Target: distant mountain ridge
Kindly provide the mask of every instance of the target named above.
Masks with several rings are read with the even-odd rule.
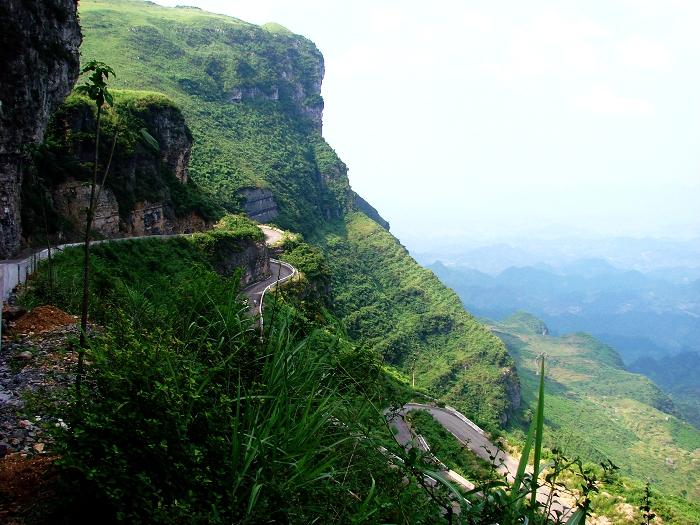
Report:
[[[616,268],[626,270],[635,270],[674,282],[687,282],[700,278],[700,238],[683,241],[666,238],[633,238],[629,237],[593,238],[562,236],[558,238],[520,238],[488,242],[482,241],[472,241],[456,242],[448,237],[426,240],[416,239],[409,243],[412,254],[421,264],[429,264],[439,260],[455,266],[463,266],[496,275],[510,266],[533,266],[544,264],[558,272],[569,265],[590,261],[602,260]]]
[[[700,349],[700,279],[687,284],[676,284],[648,276],[634,270],[620,270],[600,259],[568,265],[555,272],[545,266],[510,267],[496,275],[490,275],[476,270],[455,265],[447,266],[439,261],[427,266],[447,285],[456,291],[467,309],[476,315],[499,320],[518,310],[532,312],[544,321],[554,334],[581,331],[587,331],[615,345],[628,364],[644,355],[658,356],[668,353]]]

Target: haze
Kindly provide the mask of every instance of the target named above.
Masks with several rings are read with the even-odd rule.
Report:
[[[405,242],[438,236],[491,238],[533,235],[543,231],[589,235],[669,236],[682,239],[700,235],[700,38],[700,3],[692,0],[618,0],[574,2],[458,1],[454,0],[383,2],[300,0],[237,1],[189,0],[190,4],[259,24],[275,21],[315,42],[326,58],[324,135],[350,168],[351,183],[391,224],[392,232]],[[158,0],[162,5],[176,5],[183,0]]]

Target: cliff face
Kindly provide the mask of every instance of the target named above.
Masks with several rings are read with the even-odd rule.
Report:
[[[247,241],[236,247],[236,250],[229,250],[216,267],[217,272],[226,276],[230,275],[237,269],[242,268],[243,272],[241,279],[241,288],[245,287],[253,283],[264,280],[270,276],[269,261],[269,256],[267,246],[264,242]]]
[[[74,85],[79,73],[79,58],[78,51],[82,38],[77,16],[75,0],[5,0],[0,8],[0,132],[0,258],[10,258],[20,250],[20,195],[23,167],[27,160],[22,148],[30,143],[40,143],[50,116],[67,96]]]
[[[161,94],[116,91],[115,102],[126,124],[116,145],[114,157],[97,209],[94,226],[96,231],[108,238],[201,232],[211,227],[213,216],[205,206],[207,198],[189,179],[188,166],[192,142],[192,136],[179,109]],[[52,162],[46,166],[37,161],[37,170],[44,179],[48,179],[48,188],[31,185],[32,175],[28,176],[25,191],[25,200],[36,202],[39,194],[50,194],[50,201],[43,206],[62,218],[53,234],[56,242],[76,239],[83,227],[91,189],[83,183],[90,180],[93,155],[94,108],[88,101],[73,94],[55,115],[47,130],[47,146]],[[44,210],[35,206],[25,211],[24,226],[26,238],[31,241],[36,232],[33,226],[40,223]],[[108,158],[112,132],[107,118],[101,142],[104,147],[100,158]],[[140,138],[139,129],[147,129],[159,144],[161,150],[155,151]]]
[[[284,228],[308,234],[332,218],[337,218],[355,207],[346,167],[322,137],[323,100],[321,90],[325,69],[323,56],[313,42],[276,24],[258,26],[233,18],[182,7],[168,8],[140,0],[80,0],[80,13],[85,39],[81,51],[85,60],[97,59],[109,63],[116,72],[115,87],[163,92],[180,106],[197,139],[193,149],[189,173],[191,178],[218,198],[224,208],[233,213],[245,212],[256,221],[273,221]]]

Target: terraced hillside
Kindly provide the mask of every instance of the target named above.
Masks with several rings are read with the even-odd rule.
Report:
[[[534,411],[538,380],[536,361],[544,353],[548,364],[547,371],[545,421],[547,429],[545,440],[548,446],[564,448],[572,455],[580,455],[587,461],[598,462],[609,459],[621,468],[622,475],[642,480],[652,479],[652,485],[659,489],[698,502],[700,498],[700,431],[678,417],[672,401],[646,376],[626,372],[620,356],[613,348],[600,342],[586,332],[552,337],[541,334],[542,322],[527,312],[517,312],[499,323],[487,322],[487,326],[504,342],[516,362],[522,385],[523,403],[519,417],[526,421]]]

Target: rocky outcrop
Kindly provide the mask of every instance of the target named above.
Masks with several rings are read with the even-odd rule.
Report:
[[[129,123],[134,129],[124,130],[115,150],[115,154],[96,212],[94,230],[106,238],[189,233],[210,229],[213,225],[212,217],[206,217],[199,213],[196,203],[207,199],[188,178],[188,166],[192,144],[192,136],[179,109],[164,96],[151,93],[127,92],[114,92],[115,104],[130,113]],[[63,223],[73,225],[54,232],[54,243],[80,240],[90,196],[90,187],[84,183],[90,180],[93,151],[90,139],[95,125],[94,109],[88,101],[73,94],[55,115],[48,128],[47,135],[51,140],[55,162],[46,169],[45,178],[50,180],[51,208],[60,216],[68,220]],[[158,141],[160,148],[157,152],[137,137],[143,127]],[[32,240],[31,224],[39,221],[29,219],[25,228],[28,241]],[[110,133],[106,131],[100,142],[107,144],[111,141]],[[44,210],[32,210],[35,217]],[[102,159],[109,154],[105,149]]]
[[[73,0],[4,0],[0,9],[0,124],[0,258],[10,258],[20,250],[20,196],[23,166],[27,160],[22,149],[29,143],[41,143],[50,116],[67,96],[77,80],[79,72],[79,48],[82,38],[77,16],[77,2]]]
[[[279,214],[276,201],[273,194],[269,189],[253,188],[247,188],[239,192],[245,199],[243,206],[244,212],[249,219],[262,223],[266,223],[275,219]]]
[[[231,275],[237,268],[242,268],[243,272],[241,279],[241,287],[243,288],[253,283],[261,281],[270,277],[269,256],[265,242],[246,241],[238,245],[235,250],[228,250],[223,257],[215,266],[218,273],[226,276]]]
[[[175,215],[173,204],[166,199],[157,202],[141,201],[135,202],[134,209],[120,214],[119,204],[110,188],[105,188],[100,196],[93,224],[94,230],[107,238],[114,238],[192,233],[208,230],[212,225],[194,213],[179,217]],[[53,201],[56,211],[62,215],[73,219],[78,230],[85,221],[85,211],[89,203],[91,189],[73,178],[56,186],[53,192]]]

